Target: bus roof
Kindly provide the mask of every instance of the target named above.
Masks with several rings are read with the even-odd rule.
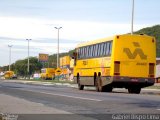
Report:
[[[153,36],[149,36],[145,34],[139,34],[141,35],[137,34],[132,35],[130,34],[123,34],[121,35],[117,35],[113,36],[100,39],[90,41],[83,43],[78,44],[76,48],[82,47],[90,45],[104,42],[114,40],[116,36],[142,36],[151,37]]]
[[[113,37],[108,37],[100,39],[90,41],[78,44],[76,48],[77,48],[90,45],[99,43],[107,41],[109,41],[113,40],[115,36],[111,36]]]

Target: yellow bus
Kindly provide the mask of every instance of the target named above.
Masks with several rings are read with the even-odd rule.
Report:
[[[4,74],[4,78],[7,79],[16,79],[17,77],[15,73],[14,75],[14,71],[6,71]]]
[[[156,41],[154,37],[149,36],[141,34],[142,35],[132,35],[126,34],[124,35],[116,35],[112,37],[96,40],[80,44],[76,47],[76,51],[74,54],[74,79],[76,83],[77,83],[80,90],[83,90],[84,86],[94,86],[96,87],[96,91],[103,92],[111,92],[113,88],[127,88],[129,93],[134,93],[139,94],[141,90],[141,88],[153,85],[154,83],[155,68],[156,58]]]
[[[41,70],[41,74],[40,75],[41,79],[47,80],[50,79],[54,79],[55,75],[55,68],[42,68]]]

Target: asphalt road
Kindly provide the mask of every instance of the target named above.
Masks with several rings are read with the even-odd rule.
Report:
[[[86,90],[80,91],[75,88],[73,88],[62,86],[51,86],[35,85],[31,85],[15,83],[5,82],[1,81],[0,84],[0,94],[3,94],[12,96],[32,102],[36,103],[40,103],[47,107],[50,107],[56,109],[65,111],[68,113],[75,114],[70,116],[77,119],[77,114],[79,119],[100,119],[96,117],[98,117],[102,116],[107,117],[106,115],[111,114],[113,119],[113,114],[160,114],[160,97],[159,95],[137,94],[129,94],[124,92],[102,93],[95,92],[94,90]],[[58,116],[54,116],[55,117],[62,117],[66,119],[72,119],[67,115],[56,115]],[[41,116],[42,115],[37,115],[41,118],[45,117],[45,115]],[[49,119],[49,116],[53,119],[52,115],[47,115]],[[26,118],[22,116],[23,120]],[[18,105],[16,109],[20,109],[18,107]],[[34,115],[31,117],[35,117]],[[28,117],[26,120],[29,119]]]

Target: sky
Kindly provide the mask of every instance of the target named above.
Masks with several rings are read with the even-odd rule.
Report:
[[[8,45],[13,45],[11,49],[11,63],[13,63],[17,60],[27,58],[28,54],[28,44],[26,39],[32,39],[30,42],[30,56],[37,56],[41,53],[49,54],[49,55],[57,53],[57,45],[58,31],[53,27],[62,27],[59,32],[60,46],[60,52],[67,52],[75,48],[77,44],[92,40],[106,37],[111,36],[118,34],[123,34],[131,32],[131,20],[132,4],[132,0],[0,0],[0,66],[9,65],[9,49]],[[136,31],[145,27],[149,27],[155,25],[160,24],[160,6],[160,0],[135,0],[134,30]]]

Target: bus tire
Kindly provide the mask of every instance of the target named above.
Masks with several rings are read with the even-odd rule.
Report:
[[[84,89],[84,85],[81,85],[80,82],[80,77],[78,75],[77,80],[78,84],[78,88],[79,90],[83,90]]]
[[[141,88],[128,88],[128,92],[132,94],[140,94],[141,90]]]
[[[95,81],[96,91],[99,92],[98,81],[98,80]]]
[[[99,92],[104,92],[104,87],[102,85],[102,81],[100,75],[98,78],[97,76],[96,85],[96,91]]]

